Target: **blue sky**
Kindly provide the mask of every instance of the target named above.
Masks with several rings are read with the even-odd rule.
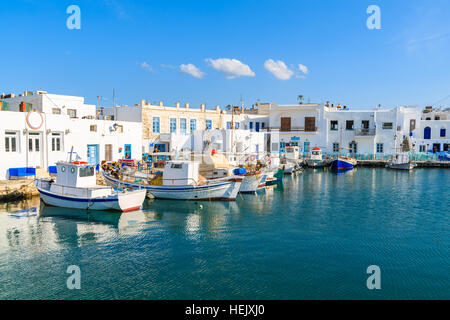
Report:
[[[246,106],[257,102],[296,103],[298,94],[305,96],[304,101],[342,103],[354,109],[371,107],[380,104],[386,108],[401,105],[413,105],[450,104],[450,0],[421,1],[411,0],[381,1],[377,0],[313,1],[294,0],[290,1],[247,0],[237,1],[137,1],[125,0],[73,1],[18,0],[3,3],[0,13],[0,25],[2,37],[0,91],[7,93],[41,89],[53,93],[85,96],[88,103],[96,103],[96,95],[104,96],[104,105],[112,104],[112,88],[116,91],[117,104],[136,104],[141,98],[153,102],[163,100],[167,106],[178,101],[196,106],[206,102],[208,109],[216,105],[239,104],[241,94]],[[366,27],[367,7],[374,4],[381,8],[381,30],[370,30]],[[81,30],[68,30],[66,8],[73,3],[81,8]],[[282,80],[269,71],[274,71]]]

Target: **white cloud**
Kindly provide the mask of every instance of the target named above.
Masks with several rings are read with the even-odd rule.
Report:
[[[204,72],[203,72],[193,64],[181,64],[180,67],[181,72],[189,74],[194,77],[197,78],[201,78],[204,76]]]
[[[265,69],[272,73],[274,76],[281,80],[289,80],[294,74],[294,72],[288,68],[284,62],[280,60],[276,61],[270,59],[265,61],[264,65]]]
[[[213,68],[223,73],[226,78],[230,79],[242,76],[254,77],[255,73],[252,71],[248,65],[244,64],[240,61],[235,59],[221,58],[217,59],[205,59],[205,61],[209,63]]]
[[[145,70],[152,72],[153,70],[151,66],[146,62],[145,61],[140,64],[141,68],[143,68]]]
[[[303,74],[308,74],[309,70],[308,70],[307,66],[303,65],[304,64],[299,64],[298,67],[301,72],[303,72]]]

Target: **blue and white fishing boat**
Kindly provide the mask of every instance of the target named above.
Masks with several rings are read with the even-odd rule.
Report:
[[[348,157],[342,156],[337,156],[331,163],[331,169],[339,172],[351,170],[353,169],[357,162],[356,159]]]
[[[327,163],[325,159],[323,159],[323,155],[321,149],[317,147],[316,147],[312,149],[312,151],[310,157],[305,160],[308,167],[313,168],[323,168]]]
[[[145,198],[146,190],[140,190],[114,189],[108,186],[96,185],[95,166],[84,162],[74,161],[76,162],[58,162],[56,166],[57,168],[57,175],[56,180],[44,178],[35,180],[35,185],[40,194],[41,200],[46,204],[52,206],[88,210],[115,210],[125,212],[132,211],[140,209]]]
[[[102,172],[107,184],[116,187],[122,186],[129,187],[137,187],[145,189],[151,195],[156,198],[162,199],[185,200],[219,200],[234,201],[239,191],[243,177],[239,176],[230,176],[214,179],[206,179],[201,177],[198,172],[199,166],[199,162],[189,161],[174,161],[168,162],[164,168],[162,175],[157,176],[152,179],[127,179],[113,176],[110,172]]]

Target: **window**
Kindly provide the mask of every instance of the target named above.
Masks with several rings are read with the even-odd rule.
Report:
[[[117,125],[117,132],[122,133],[123,133],[123,125]]]
[[[364,129],[369,129],[369,120],[362,120],[361,124],[361,128]]]
[[[11,131],[6,131],[5,134],[5,151],[8,152],[17,152],[17,132]]]
[[[424,130],[424,139],[431,139],[431,128],[429,127],[425,127]]]
[[[207,130],[211,130],[212,128],[212,120],[207,119],[206,122],[206,128]]]
[[[180,121],[180,132],[182,135],[186,135],[187,129],[187,122],[186,118],[181,118]]]
[[[61,133],[52,133],[51,142],[52,140],[52,151],[61,151]]]
[[[93,132],[97,132],[97,125],[90,125],[90,131]]]
[[[194,132],[196,130],[197,124],[197,120],[195,119],[190,119],[190,132]]]
[[[59,108],[52,108],[52,114],[61,114],[61,109]]]
[[[32,111],[32,104],[31,103],[27,103],[25,104],[26,108],[26,112]]]
[[[382,143],[377,143],[376,146],[376,152],[379,153],[383,153],[384,151],[384,144]]]
[[[253,122],[249,122],[249,129],[252,130],[253,128]]]
[[[352,120],[347,120],[346,123],[346,130],[354,130],[354,121]]]
[[[435,116],[435,120],[440,120],[440,116]]]
[[[440,136],[441,138],[445,138],[446,136],[446,129],[445,128],[441,128],[440,131]]]
[[[231,122],[227,122],[226,127],[227,129],[231,129]]]
[[[338,121],[334,120],[330,121],[330,130],[333,131],[337,131],[338,129]]]
[[[419,152],[426,152],[426,146],[424,145],[420,145],[419,148]]]
[[[255,131],[258,132],[260,131],[260,123],[259,122],[255,122]]]
[[[71,118],[75,118],[77,117],[77,113],[75,109],[67,109],[67,115]]]
[[[153,117],[152,120],[152,132],[155,133],[160,133],[160,117]]]
[[[175,118],[170,118],[170,133],[176,133],[177,131],[177,119]]]
[[[89,166],[87,167],[80,167],[79,170],[79,176],[82,177],[86,177],[93,176],[95,173],[94,166]]]
[[[173,163],[172,165],[171,163],[171,168],[177,169],[181,169],[182,168],[182,164],[180,163]]]
[[[382,128],[385,129],[393,129],[393,123],[391,122],[383,122],[382,124]]]
[[[333,152],[339,152],[340,148],[339,145],[339,143],[333,143]]]
[[[261,128],[264,129],[265,127],[265,122],[261,122]]]

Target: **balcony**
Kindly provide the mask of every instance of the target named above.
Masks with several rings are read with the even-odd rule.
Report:
[[[266,127],[265,130],[269,132],[271,131],[288,132],[310,132],[315,133],[313,132],[318,132],[318,128],[316,127],[307,127],[309,128],[301,127],[293,127],[287,128],[283,127]]]
[[[360,137],[374,137],[376,134],[376,129],[374,128],[360,128],[355,130],[355,136]]]

